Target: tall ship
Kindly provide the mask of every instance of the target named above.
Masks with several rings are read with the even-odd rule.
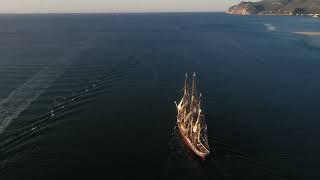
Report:
[[[204,116],[203,111],[201,108],[201,93],[198,94],[196,87],[196,75],[194,72],[192,79],[192,83],[189,83],[188,77],[186,73],[183,92],[184,90],[183,96],[178,105],[175,101],[177,112],[177,126],[182,137],[185,143],[192,151],[203,159],[210,154],[210,150],[208,142],[207,133],[207,126],[204,120]]]

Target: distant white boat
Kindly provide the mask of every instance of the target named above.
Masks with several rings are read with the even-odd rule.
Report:
[[[311,17],[318,18],[319,16],[319,14],[316,14]]]

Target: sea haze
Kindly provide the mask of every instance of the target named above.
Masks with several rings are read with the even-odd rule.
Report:
[[[312,32],[320,29],[320,20],[304,17],[249,17],[226,15],[218,13],[156,13],[150,14],[84,14],[0,15],[0,179],[99,179],[115,178],[120,179],[138,178],[146,179],[320,179],[318,168],[320,145],[317,140],[320,136],[320,36],[310,36],[293,32]],[[176,111],[174,102],[181,97],[185,73],[197,72],[198,86],[203,95],[205,119],[208,124],[208,132],[211,154],[204,162],[195,157],[181,141],[176,129]]]

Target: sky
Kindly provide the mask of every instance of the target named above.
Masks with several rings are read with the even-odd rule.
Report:
[[[0,9],[0,13],[82,13],[89,12],[87,13],[102,12],[177,12],[181,12],[217,11],[225,11],[228,7],[241,1],[242,0],[0,0],[1,2]]]

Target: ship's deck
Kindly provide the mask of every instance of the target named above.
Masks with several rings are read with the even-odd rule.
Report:
[[[186,135],[183,129],[184,129],[183,125],[179,123],[178,122],[178,126],[180,133],[184,140],[192,151],[193,151],[198,155],[204,158],[206,156],[210,153],[204,146],[204,145],[200,143],[202,142],[193,142],[189,139],[192,139]]]

